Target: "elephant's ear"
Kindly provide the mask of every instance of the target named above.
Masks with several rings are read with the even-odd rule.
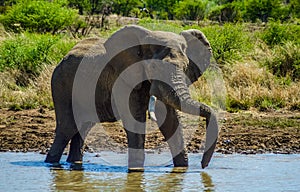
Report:
[[[191,30],[186,30],[181,32],[180,34],[184,37],[187,43],[187,48],[186,52],[189,59],[189,64],[187,68],[185,70],[186,75],[189,77],[189,81],[192,83],[198,80],[198,79],[204,72],[208,67],[210,64],[210,60],[212,53],[211,47],[210,44],[205,36],[201,31],[194,29],[189,29]]]

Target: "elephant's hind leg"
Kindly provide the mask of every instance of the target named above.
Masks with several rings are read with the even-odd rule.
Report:
[[[67,160],[67,162],[72,163],[78,162],[82,162],[83,155],[84,149],[83,150],[84,142],[84,141],[89,131],[94,125],[94,123],[85,123],[82,127],[82,129],[75,134],[72,138],[71,140],[69,154]]]
[[[57,117],[56,124],[56,128],[54,141],[49,151],[45,160],[45,162],[50,163],[59,163],[60,160],[65,148],[73,136],[78,132],[76,126],[76,125],[72,118],[59,118],[63,116],[61,114],[57,114],[56,117]],[[66,115],[65,115],[64,117],[71,117]]]
[[[45,160],[46,163],[59,163],[60,160],[66,146],[69,142],[70,139],[65,136],[64,135],[60,133],[56,133],[56,135],[53,143],[49,151]]]

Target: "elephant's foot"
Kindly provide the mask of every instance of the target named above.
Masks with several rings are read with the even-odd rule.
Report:
[[[71,170],[83,170],[83,165],[82,161],[76,161],[70,164],[72,165],[70,166]]]
[[[82,163],[83,156],[82,153],[77,154],[79,153],[70,153],[68,156],[67,160],[65,160],[69,163],[74,163],[72,164],[76,163],[80,163],[81,162]]]
[[[144,172],[144,168],[140,167],[141,168],[128,168],[128,173],[135,172]]]
[[[136,170],[143,169],[144,165],[145,156],[144,151],[144,149],[130,149],[129,147],[128,152],[128,170]]]
[[[84,140],[81,136],[79,132],[78,133],[74,135],[71,141],[70,146],[69,154],[67,160],[67,162],[71,163],[82,162],[83,156],[83,150]]]
[[[46,157],[45,161],[43,162],[48,163],[53,163],[51,164],[59,163],[61,156],[62,155],[51,155],[51,153],[49,152]]]
[[[173,161],[174,167],[187,167],[188,165],[188,158],[186,152],[182,152],[177,155],[178,156],[173,157]]]
[[[55,137],[54,141],[49,151],[45,160],[46,163],[59,163],[60,160],[63,153],[64,149],[68,143],[69,141],[69,139],[68,139],[62,134],[57,133]]]

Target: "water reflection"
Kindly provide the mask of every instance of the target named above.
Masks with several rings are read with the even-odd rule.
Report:
[[[200,169],[199,155],[190,155],[190,167],[187,169],[182,169],[160,166],[145,167],[145,171],[136,173],[128,173],[125,165],[112,160],[108,162],[119,166],[114,166],[104,162],[100,159],[92,156],[86,156],[87,159],[83,165],[84,170],[80,171],[76,171],[67,163],[63,163],[58,167],[52,167],[48,164],[44,163],[44,156],[36,153],[0,153],[0,191],[32,191],[95,191],[166,191],[241,191],[254,191],[259,188],[262,191],[300,191],[299,179],[300,175],[300,155],[280,155],[268,154],[251,156],[239,155],[228,155],[216,154],[213,163],[209,168],[204,170]]]
[[[162,191],[181,191],[183,190],[183,186],[184,174],[187,172],[187,168],[181,167],[183,168],[176,167],[172,169],[170,173],[162,175],[162,176],[157,179],[157,190]]]
[[[114,190],[119,191],[181,191],[188,189],[197,189],[209,192],[214,191],[214,185],[209,174],[199,171],[195,172],[191,172],[186,168],[160,169],[152,171],[156,168],[153,168],[144,172],[111,172],[108,167],[106,172],[105,169],[94,171],[78,171],[55,168],[50,170],[53,176],[52,191],[101,191],[106,190],[110,191]]]
[[[214,185],[212,181],[211,177],[208,173],[204,172],[201,172],[202,184],[203,182],[204,190],[206,192],[211,192],[215,191],[214,189]]]
[[[140,191],[144,191],[146,187],[144,181],[144,173],[142,172],[132,172],[127,174],[127,177],[125,185],[125,190],[123,191],[130,192],[135,191],[139,192]]]
[[[51,171],[53,175],[53,185],[51,186],[52,190],[57,191],[93,191],[94,187],[97,186],[97,183],[91,180],[86,177],[84,172],[82,171],[69,171],[61,169],[52,169]]]

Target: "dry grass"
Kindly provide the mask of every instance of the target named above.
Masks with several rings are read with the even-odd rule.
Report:
[[[51,95],[50,87],[51,75],[54,68],[53,66],[49,66],[43,70],[39,77],[30,83],[27,87],[21,87],[16,85],[15,81],[15,77],[18,72],[14,71],[8,71],[0,73],[0,108],[10,108],[16,110],[27,109],[41,107],[53,108],[53,105]]]
[[[260,67],[258,63],[252,60],[248,62],[239,62],[229,65],[224,71],[224,81],[227,95],[223,94],[226,98],[227,104],[227,110],[231,111],[240,110],[247,110],[254,107],[260,110],[272,110],[280,108],[293,109],[291,108],[298,109],[300,105],[300,90],[299,92],[300,82],[292,82],[288,85],[282,84],[280,80],[264,68]],[[214,96],[212,92],[213,88],[209,84],[204,76],[199,79],[194,85],[194,89],[191,90],[192,94],[192,97],[200,101],[211,103]]]

